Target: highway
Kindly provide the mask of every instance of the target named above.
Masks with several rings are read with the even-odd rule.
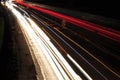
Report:
[[[49,80],[119,80],[120,78],[120,64],[119,66],[120,58],[120,54],[119,56],[120,50],[120,42],[119,38],[120,36],[119,31],[112,30],[107,28],[107,29],[102,27],[98,28],[95,27],[95,30],[99,30],[103,32],[94,31],[94,29],[87,28],[86,24],[83,23],[81,26],[73,24],[74,20],[77,20],[75,19],[70,21],[62,20],[47,14],[43,13],[39,11],[25,6],[20,4],[15,4],[11,2],[6,2],[6,5],[9,10],[13,13],[16,18],[16,22],[20,25],[20,28],[23,34],[27,44],[30,50],[36,69],[37,75],[38,80],[44,80],[42,79]],[[87,22],[87,24],[94,26],[94,24]],[[105,32],[108,34],[102,34]],[[69,20],[69,17],[67,17],[68,19]],[[111,32],[107,31],[110,30]],[[77,21],[76,24],[78,24]]]

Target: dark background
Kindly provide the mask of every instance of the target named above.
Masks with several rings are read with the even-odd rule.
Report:
[[[65,8],[73,10],[85,12],[94,14],[103,16],[109,18],[120,19],[120,14],[119,9],[120,11],[120,5],[118,1],[114,0],[103,0],[105,1],[99,0],[25,0],[27,1],[36,2],[42,4],[46,4],[52,6],[58,7]]]

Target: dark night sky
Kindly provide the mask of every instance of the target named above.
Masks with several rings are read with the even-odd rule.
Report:
[[[112,0],[103,0],[105,1],[99,0],[94,1],[96,0],[25,0],[27,1],[38,2],[42,4],[46,4],[48,5],[55,6],[63,8],[66,8],[79,11],[87,12],[89,13],[101,15],[106,17],[111,18],[120,19],[120,14],[119,16],[120,12],[119,11],[120,7],[119,2],[115,2]]]

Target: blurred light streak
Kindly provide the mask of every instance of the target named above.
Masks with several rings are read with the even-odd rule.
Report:
[[[93,80],[83,69],[72,57],[68,54],[67,55],[67,56],[77,67],[84,75],[88,80]]]
[[[67,79],[71,78],[75,80],[81,80],[81,79],[74,71],[68,63],[63,57],[59,51],[57,49],[50,41],[50,40],[47,36],[37,25],[34,21],[31,21],[33,20],[25,16],[21,16],[23,15],[15,9],[12,4],[13,3],[6,2],[6,6],[11,10],[16,17],[20,24],[21,29],[23,33],[26,37],[24,38],[28,39],[25,41],[29,41],[26,43],[32,43],[27,45],[29,46],[34,49],[32,49],[35,55],[35,53],[39,53],[39,56],[44,56],[45,54],[45,57],[43,57],[48,59],[45,61],[43,61],[43,64],[45,64],[45,66],[50,67],[51,66],[54,72],[48,72],[46,73],[49,73],[49,75],[53,75],[58,77],[56,78],[51,78],[51,80],[53,79],[57,80],[55,79],[64,80],[69,80]],[[69,73],[71,75],[69,75],[65,72],[64,71],[64,70],[59,62],[61,62]],[[47,74],[45,74],[46,72],[44,72],[43,76],[44,75],[45,77],[43,78],[46,78]],[[49,71],[51,70],[46,70]],[[57,60],[56,58],[57,56]],[[49,69],[51,68],[47,68]],[[50,76],[52,77],[54,76]],[[51,65],[48,65],[49,64]]]
[[[43,42],[42,43],[44,46],[43,50],[44,48],[45,50],[44,49],[45,53],[50,53],[45,55],[49,57],[47,57],[50,61],[50,58],[51,56],[51,58],[55,63],[61,72],[63,75],[64,73],[64,76],[65,80],[69,79],[68,78],[67,76],[66,78],[67,74],[65,77],[65,74],[62,69],[62,66],[61,68],[57,61],[57,60],[61,60],[58,62],[61,62],[64,66],[65,64],[65,68],[66,67],[68,72],[72,74],[71,76],[76,80],[77,80],[81,79],[79,77],[74,71],[63,57],[59,51],[57,49],[50,41],[50,40],[47,36],[34,22],[29,18],[30,19],[28,19],[31,24],[31,26],[34,28],[31,28],[35,31],[36,31],[37,36],[40,38],[41,36],[41,40],[39,40]],[[56,57],[60,58],[56,60],[56,59],[53,55],[53,54],[57,56]],[[57,71],[57,70],[58,69],[54,70]],[[55,73],[58,74],[58,72]],[[59,75],[58,75],[59,77],[61,76]],[[47,55],[50,55],[50,57],[49,56]],[[53,65],[52,63],[51,65]]]
[[[63,19],[67,21],[65,22],[69,22],[80,27],[90,31],[95,32],[95,33],[108,38],[117,42],[120,42],[120,33],[119,35],[120,32],[107,28],[103,28],[102,26],[92,23],[78,19],[73,17],[61,14],[53,11],[38,7],[22,2],[19,2],[19,4],[20,4],[27,7],[37,10],[46,14],[50,15],[59,19],[62,19],[63,21]]]

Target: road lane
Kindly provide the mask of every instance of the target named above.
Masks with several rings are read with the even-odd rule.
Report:
[[[112,72],[114,73],[114,71],[111,70],[111,69],[101,62],[96,58],[94,57],[97,61],[101,63]],[[57,33],[59,33],[58,31]],[[52,34],[51,32],[50,34]],[[39,19],[38,20],[39,22]],[[40,20],[40,22],[41,22],[41,21]],[[43,20],[43,22],[44,22],[44,21]],[[53,27],[53,26],[52,25],[52,27]],[[117,73],[115,73],[115,74],[116,74]],[[118,76],[119,76],[119,75],[118,74]]]
[[[21,26],[20,26],[23,33],[28,44],[28,45],[32,52],[31,54],[36,58],[38,64],[39,63],[40,63],[39,67],[40,66],[42,70],[40,71],[44,71],[42,73],[43,79],[51,80],[55,79],[56,80],[66,80],[70,79],[75,80],[81,80],[80,76],[77,75],[68,63],[61,54],[50,41],[50,40],[47,36],[37,25],[33,20],[26,16],[22,16],[21,13],[16,10],[11,4],[12,3],[7,3],[8,8],[11,10],[18,20],[18,21]],[[39,75],[39,73],[37,77],[41,77]],[[42,66],[44,67],[41,67]]]
[[[56,76],[56,79],[76,79],[74,80],[81,79],[79,78],[83,75],[85,78],[83,79],[87,79],[89,80],[93,78],[94,79],[104,79],[106,80],[111,78],[109,76],[112,74],[109,72],[111,70],[109,67],[107,68],[106,65],[104,64],[98,59],[89,52],[71,39],[67,38],[70,37],[67,35],[66,37],[66,34],[57,28],[49,26],[48,26],[47,22],[44,21],[39,18],[36,18],[36,15],[34,16],[30,14],[32,16],[26,16],[26,15],[22,17],[18,16],[16,16],[21,25],[21,28],[25,36],[26,40],[28,43],[29,47],[31,50],[32,55],[35,54],[34,56],[37,58],[42,58],[42,60],[37,59],[37,63],[39,63],[41,68],[43,72],[43,77],[47,79],[54,79],[55,77],[53,78],[51,78],[51,75],[52,75]],[[44,67],[47,65],[48,62],[50,67],[51,65],[53,66],[48,69],[46,68],[41,67],[40,65],[43,65]],[[39,23],[39,27],[36,25],[34,21],[38,21],[36,23],[40,22]],[[13,12],[14,14],[15,10],[10,6],[9,6]],[[56,43],[58,47],[56,49],[53,43]],[[73,70],[75,70],[75,68],[73,68],[76,67],[78,71],[79,68],[79,70],[78,72]],[[78,46],[81,47],[77,49],[75,46]],[[95,64],[100,65],[97,67],[95,65]],[[82,72],[81,71],[85,70],[87,72]],[[62,55],[65,54],[61,52],[65,52],[66,55]],[[115,75],[117,75],[119,78],[119,75],[115,73]],[[60,49],[62,49],[62,51],[60,52],[59,53]],[[108,71],[105,69],[106,67],[109,71]],[[35,56],[37,55],[42,55],[40,56]],[[99,67],[103,69],[99,69],[98,67]],[[50,73],[54,73],[53,74],[50,75]],[[69,33],[69,30],[65,29],[66,30],[67,30]],[[42,51],[42,54],[37,54],[40,53],[41,53]],[[77,75],[80,74],[82,73],[82,75]],[[115,79],[114,77],[113,75],[113,79]],[[59,46],[60,48],[58,51]],[[87,53],[90,55],[85,54]],[[105,73],[102,72],[105,71]],[[114,73],[115,72],[111,71],[112,72]],[[17,15],[19,14],[18,12]],[[48,37],[46,36],[49,35]],[[47,58],[46,60],[44,59]],[[69,64],[74,64],[72,65]],[[46,72],[47,74],[44,73]],[[92,57],[90,56],[92,55]],[[73,65],[75,66],[73,67]],[[71,68],[71,72],[70,70]],[[47,33],[44,33],[45,32]],[[91,62],[92,61],[94,62]],[[102,66],[101,65],[102,63]]]

